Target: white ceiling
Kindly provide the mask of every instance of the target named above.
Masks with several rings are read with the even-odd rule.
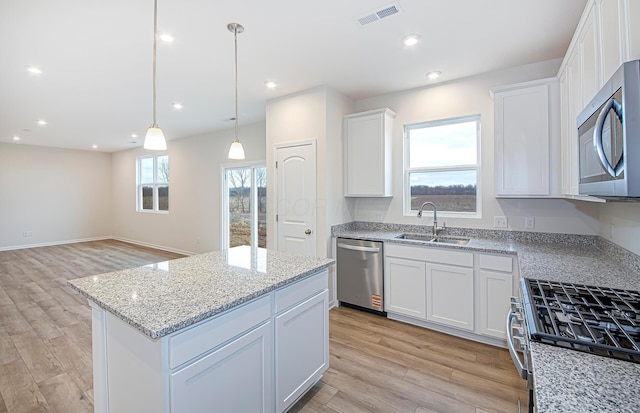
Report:
[[[243,24],[246,31],[238,36],[239,58],[239,116],[241,125],[263,120],[266,100],[325,84],[355,99],[424,86],[485,72],[561,57],[565,52],[587,0],[398,0],[402,12],[361,27],[356,19],[393,3],[386,0],[239,0],[231,1],[207,0],[158,1],[158,33],[170,33],[175,39],[174,43],[158,43],[158,122],[168,140],[233,127],[233,34],[226,29],[230,21]],[[21,144],[87,149],[96,143],[101,151],[116,151],[141,145],[145,131],[152,121],[151,77],[153,30],[153,0],[0,0],[0,142],[13,142],[11,137],[19,135]],[[409,33],[421,34],[423,40],[411,49],[403,45],[400,38]],[[429,81],[424,74],[435,69],[444,73],[437,81]],[[26,71],[27,64],[39,67],[44,73],[37,76]],[[264,80],[276,80],[278,88],[266,90]],[[185,106],[180,112],[170,106],[177,101]],[[132,132],[139,134],[138,143],[129,143]],[[36,120],[45,119],[49,125],[38,126]]]

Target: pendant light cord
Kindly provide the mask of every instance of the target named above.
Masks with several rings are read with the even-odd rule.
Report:
[[[237,26],[234,30],[234,38],[235,52],[234,56],[235,68],[235,136],[234,141],[237,142],[238,140],[238,79],[237,44],[237,34],[238,30]]]
[[[153,103],[153,127],[157,127],[156,120],[156,65],[157,31],[157,0],[154,0],[154,30],[153,53]]]

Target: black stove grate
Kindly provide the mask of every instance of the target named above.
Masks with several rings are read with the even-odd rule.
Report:
[[[531,340],[614,358],[640,363],[640,292],[634,291],[530,279],[523,279],[522,284],[523,301]]]

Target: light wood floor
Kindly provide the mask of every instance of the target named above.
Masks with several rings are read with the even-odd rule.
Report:
[[[517,375],[506,350],[471,342],[346,308],[335,308],[330,313],[330,368],[321,380],[291,411],[296,412],[348,413],[369,412],[399,413],[460,412],[516,412],[518,397],[526,404],[526,385]],[[67,280],[179,257],[179,255],[115,241],[99,241],[85,243],[0,252],[0,413],[45,412],[75,413],[92,412],[91,313],[85,299],[65,285]]]

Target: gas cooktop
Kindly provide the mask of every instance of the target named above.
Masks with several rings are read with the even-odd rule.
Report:
[[[614,358],[640,363],[640,292],[636,291],[616,289],[533,279],[522,279],[523,306],[526,314],[529,336],[531,340]]]

